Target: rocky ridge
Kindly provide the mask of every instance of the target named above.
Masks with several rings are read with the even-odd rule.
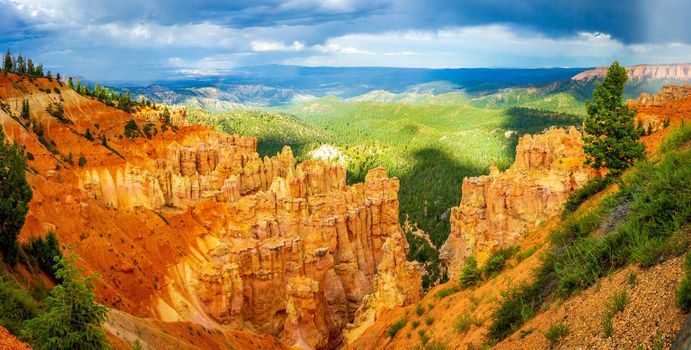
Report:
[[[685,81],[687,82],[691,80],[691,64],[661,64],[657,65],[638,65],[627,67],[627,71],[629,78],[634,80],[653,79],[672,79]],[[604,78],[607,72],[608,67],[599,67],[578,74],[572,77],[571,79],[576,81],[598,79]]]
[[[504,172],[500,172],[496,167],[491,167],[489,175],[463,179],[462,187],[462,198],[459,206],[451,209],[450,221],[451,231],[449,237],[442,247],[440,257],[447,263],[450,277],[457,275],[468,257],[474,255],[482,262],[493,250],[517,244],[528,231],[559,214],[570,193],[585,185],[596,173],[582,166],[585,156],[583,151],[581,133],[573,127],[569,130],[559,129],[552,129],[540,135],[527,135],[520,138],[516,150],[516,158],[514,164]]]

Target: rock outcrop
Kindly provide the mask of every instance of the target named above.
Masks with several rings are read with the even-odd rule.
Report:
[[[451,233],[441,249],[441,257],[447,264],[450,276],[457,274],[469,255],[474,255],[483,261],[491,251],[518,243],[529,230],[560,213],[562,208],[570,193],[581,187],[595,175],[592,171],[583,167],[585,156],[582,149],[581,133],[572,127],[570,130],[552,129],[543,134],[522,136],[516,148],[516,158],[514,164],[503,173],[492,167],[489,175],[464,179],[462,186],[462,198],[459,206],[452,208],[450,217]]]
[[[173,106],[156,105],[150,106],[139,107],[133,115],[139,119],[150,122],[156,122],[161,121],[169,123],[176,126],[181,126],[186,124],[187,120],[186,108],[183,106]]]
[[[660,92],[653,94],[642,93],[636,100],[636,103],[642,106],[654,106],[659,107],[665,102],[683,100],[691,96],[691,85],[667,85],[662,87]]]
[[[419,298],[420,272],[417,264],[407,261],[407,242],[398,221],[398,180],[388,178],[384,169],[373,169],[367,176],[364,184],[345,186],[345,168],[322,162],[308,161],[288,170],[285,177],[275,177],[269,189],[245,196],[233,203],[203,202],[191,208],[192,214],[209,232],[198,244],[199,256],[189,257],[171,269],[156,303],[156,314],[165,321],[190,320],[209,326],[225,325],[283,337],[285,342],[304,348],[332,348],[341,343],[343,328],[352,322],[365,297],[374,298],[385,296],[381,302],[370,304],[376,313],[386,308],[413,302]]]
[[[219,135],[189,147],[176,143],[169,144],[159,158],[154,159],[155,166],[150,171],[129,163],[117,168],[88,168],[80,173],[79,186],[95,198],[101,198],[113,208],[129,208],[142,207],[154,210],[161,210],[164,206],[183,210],[193,203],[206,199],[228,202],[239,200],[241,196],[261,190],[267,190],[276,176],[285,176],[287,170],[296,164],[291,150],[287,147],[279,154],[273,157],[260,158],[255,151],[256,139],[231,135]]]

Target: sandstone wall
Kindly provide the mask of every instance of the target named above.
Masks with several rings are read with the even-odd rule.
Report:
[[[528,135],[521,137],[516,149],[516,158],[514,164],[503,173],[492,167],[489,175],[464,179],[462,185],[462,197],[460,205],[451,209],[451,232],[441,251],[441,258],[448,264],[450,277],[458,274],[468,256],[474,255],[482,261],[491,251],[518,243],[527,232],[541,223],[559,214],[570,193],[581,187],[594,176],[591,170],[582,167],[585,156],[583,152],[581,134],[573,127],[567,131],[562,129],[552,129],[541,135]]]

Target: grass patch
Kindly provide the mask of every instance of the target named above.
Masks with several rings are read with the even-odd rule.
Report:
[[[509,246],[511,247],[502,248],[492,253],[483,267],[482,270],[483,275],[487,278],[492,278],[496,276],[504,267],[508,259],[515,255],[518,250],[518,246]]]
[[[679,308],[688,313],[691,309],[691,253],[687,253],[686,256],[684,268],[685,270],[685,275],[676,291],[676,304]]]
[[[403,318],[397,321],[389,326],[386,332],[386,335],[391,338],[395,336],[406,324],[407,323],[407,319]]]
[[[562,212],[562,218],[564,218],[568,215],[576,210],[585,201],[606,188],[611,182],[611,178],[609,177],[602,178],[598,177],[592,179],[581,188],[571,193],[569,196]]]
[[[607,314],[613,316],[618,313],[623,311],[628,303],[628,296],[626,290],[621,290],[623,291],[616,292],[610,297],[606,304]]]
[[[460,316],[455,320],[454,324],[454,328],[457,333],[464,333],[469,330],[471,325],[480,326],[481,322],[470,314],[465,312],[464,314]]]
[[[518,263],[519,261],[519,263],[533,255],[539,248],[540,247],[536,245],[516,254],[515,258]]]
[[[670,134],[666,139],[660,146],[660,151],[664,153],[672,151],[678,148],[691,141],[691,125],[687,124],[682,120],[681,126]]]
[[[0,325],[4,326],[11,333],[17,335],[24,327],[25,322],[38,316],[43,310],[43,306],[41,302],[36,300],[26,291],[13,280],[2,276],[0,279]]]
[[[481,280],[482,275],[482,271],[478,267],[477,260],[471,255],[466,261],[465,265],[464,265],[460,279],[460,284],[462,288],[468,288],[478,284]]]
[[[444,298],[448,296],[456,293],[461,290],[458,286],[454,286],[446,288],[445,288],[436,293],[435,296],[437,298]]]
[[[550,326],[547,332],[543,334],[545,338],[549,341],[551,346],[553,347],[563,338],[567,336],[569,332],[569,328],[567,324],[563,323],[558,323]]]

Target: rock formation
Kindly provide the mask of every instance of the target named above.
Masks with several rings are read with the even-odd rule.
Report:
[[[185,125],[187,121],[186,107],[182,106],[169,106],[155,105],[152,107],[149,106],[139,107],[133,115],[138,119],[150,122],[165,121],[165,111],[168,110],[168,122],[173,125],[178,126]]]
[[[658,65],[637,65],[626,68],[629,79],[671,79],[688,81],[691,80],[691,64],[660,64]],[[571,78],[573,80],[583,80],[602,79],[606,74],[609,67],[599,67],[594,69],[588,70],[578,74]]]
[[[652,95],[645,93],[642,94],[636,99],[636,103],[643,106],[661,106],[663,102],[683,100],[691,96],[691,85],[667,85],[662,87],[661,91]]]
[[[417,264],[406,261],[408,246],[398,221],[398,179],[389,179],[383,169],[372,169],[363,184],[345,187],[345,168],[322,162],[308,161],[288,170],[286,177],[275,177],[269,189],[241,197],[238,201],[227,204],[204,202],[191,208],[193,215],[209,232],[197,245],[201,256],[185,259],[171,269],[162,292],[155,303],[157,316],[166,321],[193,320],[206,326],[225,325],[283,337],[285,343],[305,348],[332,348],[341,343],[343,327],[355,320],[355,315],[367,294],[387,296],[385,301],[370,304],[375,314],[386,308],[413,302],[419,298],[420,272]]]
[[[407,262],[408,245],[399,223],[398,179],[388,177],[384,169],[372,169],[363,183],[347,186],[345,167],[326,161],[306,161],[298,165],[289,147],[273,157],[261,157],[256,151],[257,139],[219,133],[211,127],[164,121],[158,110],[143,108],[133,114],[122,112],[45,79],[32,79],[0,74],[0,97],[4,106],[0,111],[0,122],[7,137],[21,142],[32,155],[27,176],[34,194],[20,240],[54,230],[62,243],[80,255],[80,265],[103,276],[96,291],[98,302],[131,314],[163,321],[181,321],[233,334],[243,330],[277,337],[286,344],[308,349],[334,348],[342,343],[345,326],[366,327],[358,320],[375,318],[388,308],[413,302],[419,299],[421,272],[417,263]],[[148,123],[157,131],[149,138],[124,137],[124,126],[133,118],[140,127]],[[62,100],[69,123],[62,122],[44,112],[46,104]],[[31,106],[31,120],[20,121],[18,109],[26,98]],[[170,109],[172,115],[185,116]]]
[[[441,249],[441,257],[449,268],[449,275],[453,276],[458,273],[468,256],[474,255],[483,261],[491,251],[518,243],[529,230],[560,213],[562,208],[570,193],[581,187],[594,176],[592,171],[581,166],[585,157],[583,152],[581,134],[573,126],[570,130],[552,129],[543,134],[535,135],[528,135],[521,137],[516,148],[516,158],[514,164],[503,173],[492,167],[489,175],[463,179],[462,187],[462,198],[459,206],[451,209],[451,233]]]

